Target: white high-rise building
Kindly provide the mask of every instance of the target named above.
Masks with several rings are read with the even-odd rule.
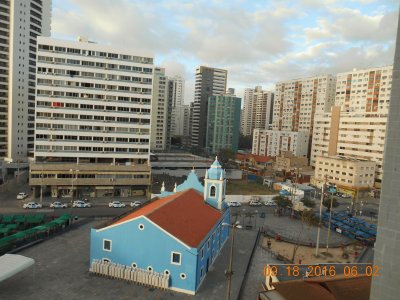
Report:
[[[172,108],[183,105],[184,103],[184,95],[185,83],[184,79],[180,76],[174,76],[172,77],[168,77],[169,99],[170,97],[169,101],[171,102]]]
[[[316,156],[333,156],[338,155],[353,158],[372,160],[376,162],[375,177],[376,186],[380,186],[383,175],[383,158],[388,110],[392,85],[392,66],[386,66],[384,67],[372,68],[337,74],[337,82],[335,107],[333,107],[331,112],[319,115],[315,118],[310,165],[315,166]]]
[[[148,187],[150,183],[150,168],[149,164],[151,105],[153,81],[153,57],[138,55],[129,51],[90,42],[85,38],[79,38],[77,42],[38,37],[35,135],[35,163],[31,163],[30,185],[34,187],[37,196],[42,186],[51,188],[51,195],[55,197],[69,195],[73,197],[82,195],[93,196],[117,195],[121,197],[148,193]]]
[[[171,132],[171,136],[179,136],[183,137],[185,136],[189,136],[189,118],[190,110],[189,105],[180,105],[172,109],[172,115]]]
[[[170,143],[168,137],[169,137],[168,126],[169,105],[168,100],[168,80],[165,74],[165,68],[156,67],[154,71],[153,92],[154,90],[152,101],[151,135],[151,143],[150,143],[152,151],[165,151]]]
[[[336,81],[332,74],[312,77],[282,82],[277,83],[275,92],[273,114],[273,130],[292,131],[307,131],[312,136],[313,132],[314,116],[320,113],[328,112],[335,101],[335,85]]]
[[[254,89],[246,88],[244,92],[244,103],[243,110],[241,118],[241,131],[243,135],[247,136],[252,135],[254,129],[268,129],[272,123],[273,107],[274,94],[272,92],[263,90],[261,86],[256,86]]]
[[[12,168],[26,162],[29,154],[33,154],[34,140],[35,99],[36,45],[37,36],[50,36],[51,10],[51,0],[13,0],[0,2],[0,158],[10,163],[8,167]]]
[[[304,131],[295,132],[293,131],[264,130],[261,129],[254,129],[253,133],[252,154],[266,156],[278,156],[285,152],[290,151],[294,156],[298,157],[307,156],[308,147],[309,143],[309,136],[308,132]]]
[[[220,95],[225,94],[227,82],[227,70],[220,69],[202,66],[198,67],[196,70],[195,91],[192,120],[191,139],[192,139],[191,146],[194,147],[205,148],[206,139],[207,117],[208,109],[208,100],[211,95]]]

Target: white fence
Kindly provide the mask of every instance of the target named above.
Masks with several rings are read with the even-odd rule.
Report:
[[[274,195],[226,195],[225,197],[225,201],[228,202],[234,201],[242,203],[249,202],[253,199],[256,199],[262,202],[269,200],[271,200],[275,197],[279,195],[278,193]]]
[[[89,271],[95,274],[105,276],[111,278],[119,279],[137,283],[158,288],[165,289],[169,289],[169,275],[146,270],[145,269],[135,268],[119,264],[104,262],[96,259],[92,261],[91,267]]]

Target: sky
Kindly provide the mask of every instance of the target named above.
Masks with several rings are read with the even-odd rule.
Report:
[[[172,76],[179,75],[185,78],[185,103],[193,102],[195,69],[200,65],[228,69],[228,87],[235,87],[237,96],[242,97],[245,88],[254,88],[257,84],[268,90],[274,90],[276,82],[324,74],[335,74],[352,70],[354,68],[366,68],[393,64],[399,5],[398,0],[228,0],[200,0],[194,1],[174,0],[53,0],[52,27],[52,37],[75,40],[77,36],[87,36],[89,40],[130,50],[134,53],[154,56],[156,66],[165,67],[167,75]]]

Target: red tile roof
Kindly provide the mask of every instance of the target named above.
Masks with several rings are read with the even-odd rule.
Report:
[[[145,216],[162,228],[190,247],[197,248],[202,241],[215,225],[222,215],[222,213],[208,204],[203,199],[203,195],[192,189],[183,191],[153,202],[145,206],[117,221],[112,225],[121,223],[135,218],[141,216]]]

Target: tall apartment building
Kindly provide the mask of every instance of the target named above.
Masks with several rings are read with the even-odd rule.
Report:
[[[272,123],[274,94],[272,92],[263,90],[261,86],[256,86],[254,89],[246,88],[244,92],[244,99],[243,114],[241,120],[241,133],[246,136],[252,135],[254,129],[270,129],[270,126]]]
[[[336,107],[332,108],[331,112],[316,116],[310,163],[314,167],[317,156],[333,156],[338,155],[362,159],[371,160],[376,162],[376,175],[375,182],[378,187],[381,184],[383,172],[382,168],[388,109],[392,84],[392,66],[384,66],[386,67],[372,68],[337,74],[338,81],[336,92]]]
[[[252,154],[266,156],[279,156],[285,152],[290,151],[294,156],[298,157],[307,156],[308,147],[309,143],[309,136],[308,132],[304,131],[294,132],[296,131],[284,131],[270,130],[254,129],[253,133]]]
[[[27,162],[28,155],[33,153],[34,141],[35,100],[36,68],[36,44],[37,36],[50,36],[51,10],[51,0],[13,0],[0,2],[0,125],[0,160],[5,160],[10,168],[22,162]]]
[[[231,94],[225,94],[227,95],[210,96],[208,103],[208,111],[206,133],[206,148],[209,153],[216,154],[220,149],[224,149],[228,148],[235,152],[236,152],[238,148],[240,125],[241,99]]]
[[[171,136],[188,137],[189,135],[189,126],[190,110],[189,105],[179,105],[172,109],[172,115],[171,113],[172,118],[171,127]]]
[[[170,134],[168,128],[168,118],[170,118],[170,109],[168,101],[168,79],[165,74],[165,68],[155,67],[154,70],[153,91],[153,95],[151,105],[151,122],[150,147],[152,151],[164,151],[169,148],[170,140],[169,138]]]
[[[150,171],[149,158],[151,107],[153,76],[153,58],[90,42],[80,37],[77,42],[38,37],[35,136],[35,162],[30,165],[30,185],[34,187],[37,196],[42,186],[51,188],[52,198],[65,195],[76,196],[99,196],[114,195],[122,197],[147,193],[150,182]]]
[[[201,66],[196,69],[195,88],[195,93],[193,110],[191,136],[192,139],[191,146],[196,147],[204,148],[206,143],[206,135],[208,108],[208,101],[210,96],[224,94],[226,90],[227,78],[227,70],[226,70]]]
[[[169,96],[173,108],[177,106],[180,106],[184,104],[184,97],[185,83],[184,79],[180,76],[175,76],[171,77],[168,77],[168,82]]]
[[[335,100],[335,89],[336,79],[331,75],[324,75],[320,76],[306,78],[276,83],[273,113],[273,120],[272,129],[280,131],[307,131],[310,136],[309,152],[311,149],[311,138],[313,134],[313,127],[315,115],[329,111]]]

